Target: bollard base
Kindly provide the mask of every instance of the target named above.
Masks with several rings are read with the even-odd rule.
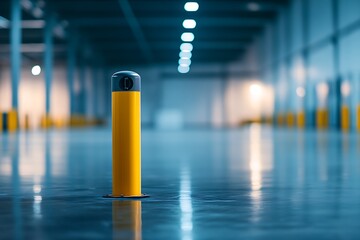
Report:
[[[123,199],[138,199],[151,197],[149,196],[151,195],[143,194],[139,196],[114,196],[111,194],[107,194],[109,195],[104,195],[103,198],[108,198]]]

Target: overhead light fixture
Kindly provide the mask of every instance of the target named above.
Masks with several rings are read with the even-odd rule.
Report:
[[[298,87],[296,90],[297,97],[298,96],[302,98],[305,96],[305,89],[302,87]]]
[[[180,50],[183,52],[191,52],[193,49],[193,45],[190,43],[182,43],[180,46]]]
[[[33,6],[32,1],[28,0],[22,0],[21,3],[22,7],[26,10],[31,10]]]
[[[190,69],[190,67],[189,66],[185,66],[179,65],[178,68],[178,72],[181,73],[188,73]]]
[[[39,18],[43,17],[44,13],[43,10],[38,7],[36,8],[34,8],[32,12],[34,16],[34,17]]]
[[[260,84],[254,83],[255,84],[251,84],[250,87],[250,92],[252,96],[256,97],[260,96],[262,92],[262,88]]]
[[[187,2],[186,4],[185,2],[184,8],[186,11],[193,12],[197,11],[199,8],[199,4],[196,2]]]
[[[38,65],[36,65],[32,67],[31,71],[32,75],[37,76],[41,73],[41,67]]]
[[[186,58],[190,59],[192,57],[192,53],[190,52],[186,52],[182,51],[179,53],[179,57],[182,58]]]
[[[351,90],[351,86],[349,81],[344,81],[341,85],[341,90],[342,96],[347,97],[350,95]]]
[[[190,32],[184,32],[181,36],[181,40],[185,42],[192,42],[194,39],[194,34]]]
[[[9,20],[1,16],[0,17],[0,28],[8,28],[9,26]]]
[[[248,9],[251,11],[259,11],[260,9],[260,5],[258,3],[254,2],[251,2],[247,4]]]
[[[328,95],[329,91],[329,87],[327,83],[323,82],[322,82],[318,84],[317,84],[316,88],[318,95],[320,99],[325,99]]]
[[[185,19],[183,22],[183,27],[187,29],[194,29],[196,26],[196,21],[193,19]]]
[[[178,62],[180,64],[178,65],[185,66],[190,66],[191,64],[191,60],[188,58],[180,58]]]

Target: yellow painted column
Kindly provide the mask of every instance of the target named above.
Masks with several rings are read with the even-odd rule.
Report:
[[[316,116],[317,128],[320,129],[326,129],[328,126],[328,110],[324,108],[319,108],[317,111]]]
[[[18,118],[17,111],[13,109],[9,111],[7,117],[8,118],[7,121],[8,129],[6,129],[10,132],[13,132],[17,130],[18,128]]]
[[[112,77],[112,150],[113,176],[112,197],[147,197],[141,193],[141,115],[140,76],[134,72],[126,71],[116,72]]]
[[[293,127],[295,125],[295,121],[294,114],[292,112],[288,112],[287,115],[287,120],[286,118],[287,122],[287,126],[289,127]]]
[[[41,128],[46,129],[52,127],[52,120],[50,116],[50,115],[47,114],[45,115],[41,118]]]
[[[350,110],[348,106],[347,105],[343,105],[341,109],[341,129],[344,131],[348,131],[350,128]]]
[[[305,113],[302,109],[299,113],[298,111],[297,118],[297,124],[298,128],[304,128],[305,126]]]

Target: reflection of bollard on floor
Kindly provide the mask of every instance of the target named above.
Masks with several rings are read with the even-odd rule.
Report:
[[[108,195],[108,197],[128,197],[132,198],[147,197],[141,193],[141,108],[141,100],[140,96],[141,84],[141,78],[137,73],[129,71],[122,71],[113,74],[111,81],[112,87],[112,148],[113,178],[112,195]]]
[[[113,231],[113,239],[119,240],[121,239],[142,240],[142,224],[141,205],[141,201],[112,201],[112,209]]]

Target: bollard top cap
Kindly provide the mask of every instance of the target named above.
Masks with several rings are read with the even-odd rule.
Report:
[[[111,78],[111,86],[112,92],[125,91],[141,91],[141,79],[140,75],[135,72],[131,71],[120,71],[115,73],[114,73]]]

